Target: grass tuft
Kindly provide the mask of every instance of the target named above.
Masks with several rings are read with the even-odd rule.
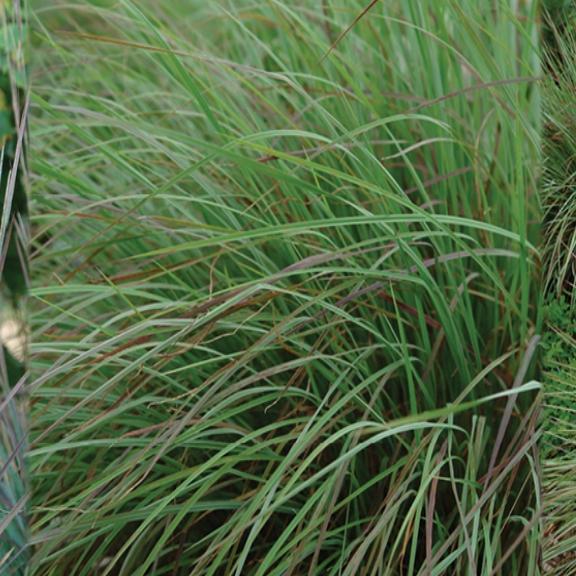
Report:
[[[409,576],[539,574],[538,384],[532,380],[540,325],[537,273],[540,102],[537,5],[524,1],[515,13],[508,2],[407,0],[368,4],[357,0],[283,2],[95,1],[38,4],[35,30],[36,76],[33,97],[34,275],[32,324],[34,369],[30,466],[33,479],[34,574],[123,575],[332,576],[402,574]]]

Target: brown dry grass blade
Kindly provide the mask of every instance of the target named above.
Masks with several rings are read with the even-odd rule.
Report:
[[[352,23],[342,32],[338,36],[320,60],[321,63],[327,58],[336,47],[361,19],[380,1],[378,0],[372,0],[367,7],[360,12],[354,19]]]

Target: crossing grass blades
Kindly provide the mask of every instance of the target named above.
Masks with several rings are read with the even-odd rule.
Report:
[[[535,369],[541,321],[538,261],[540,119],[538,6],[534,2],[511,3],[476,0],[409,0],[367,3],[357,0],[234,2],[37,1],[34,16],[35,83],[31,99],[32,131],[33,241],[31,451],[33,572],[39,575],[120,575],[333,576],[402,574],[406,576],[540,574],[540,488],[537,455],[539,392]]]

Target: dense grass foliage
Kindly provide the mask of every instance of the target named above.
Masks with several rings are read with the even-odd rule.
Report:
[[[12,1],[0,3],[0,574],[8,576],[24,574],[28,558],[28,538],[26,521],[27,491],[25,467],[25,456],[27,441],[24,394],[25,375],[23,365],[25,332],[23,321],[28,280],[27,264],[28,226],[25,184],[25,144],[27,105],[25,100],[26,78],[25,56],[26,24],[21,3]]]
[[[559,297],[567,297],[575,305],[576,292],[574,285],[576,278],[576,263],[574,257],[576,249],[576,115],[574,111],[576,104],[576,32],[573,26],[553,26],[554,40],[550,42],[546,55],[546,62],[549,73],[547,78],[544,103],[545,125],[544,152],[546,160],[546,169],[543,190],[545,241],[543,255],[547,273],[545,289]],[[576,16],[569,21],[576,22]]]
[[[234,2],[89,1],[37,3],[33,105],[34,277],[32,321],[34,366],[30,467],[33,480],[34,575],[294,575],[531,575],[539,573],[539,487],[536,444],[538,395],[532,372],[540,326],[537,273],[539,119],[537,6],[533,3],[436,0],[401,0],[370,4],[357,0]]]
[[[542,443],[542,459],[544,503],[544,531],[543,558],[547,574],[560,575],[572,574],[576,569],[576,436],[574,407],[576,403],[576,314],[574,282],[576,278],[574,258],[576,251],[576,202],[574,170],[576,155],[576,141],[573,134],[576,121],[574,89],[576,85],[576,36],[573,31],[576,20],[576,5],[572,0],[548,13],[544,63],[547,75],[543,93],[545,124],[544,138],[545,170],[542,189],[545,215],[543,257],[546,274],[544,288],[548,294],[546,335],[544,339],[544,379],[545,386],[544,435]]]
[[[576,435],[575,415],[576,381],[576,312],[566,301],[558,300],[550,303],[547,308],[549,328],[543,342],[545,352],[543,360],[544,369],[545,397],[543,416],[542,471],[545,524],[543,555],[546,574],[563,575],[572,573],[576,567]]]

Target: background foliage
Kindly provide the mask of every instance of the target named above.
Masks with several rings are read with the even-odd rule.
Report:
[[[24,392],[25,377],[23,361],[25,353],[25,334],[23,320],[28,282],[27,259],[28,233],[27,202],[25,186],[25,138],[27,107],[25,91],[26,87],[26,35],[27,25],[23,6],[17,1],[0,3],[0,573],[8,575],[24,574],[29,556],[26,516],[27,504],[27,488],[25,468],[25,453],[27,446],[27,435]]]
[[[543,98],[545,121],[544,139],[545,171],[543,182],[544,226],[543,258],[545,274],[545,289],[548,295],[547,310],[547,331],[544,340],[543,368],[546,395],[543,422],[545,432],[542,443],[545,526],[543,548],[546,573],[562,575],[572,573],[576,568],[576,552],[575,459],[574,453],[575,441],[574,414],[576,382],[576,315],[574,281],[575,277],[576,221],[574,186],[574,163],[576,148],[573,133],[575,119],[574,106],[576,39],[574,32],[576,4],[572,0],[560,6],[548,6],[544,61],[547,74],[544,85]]]

